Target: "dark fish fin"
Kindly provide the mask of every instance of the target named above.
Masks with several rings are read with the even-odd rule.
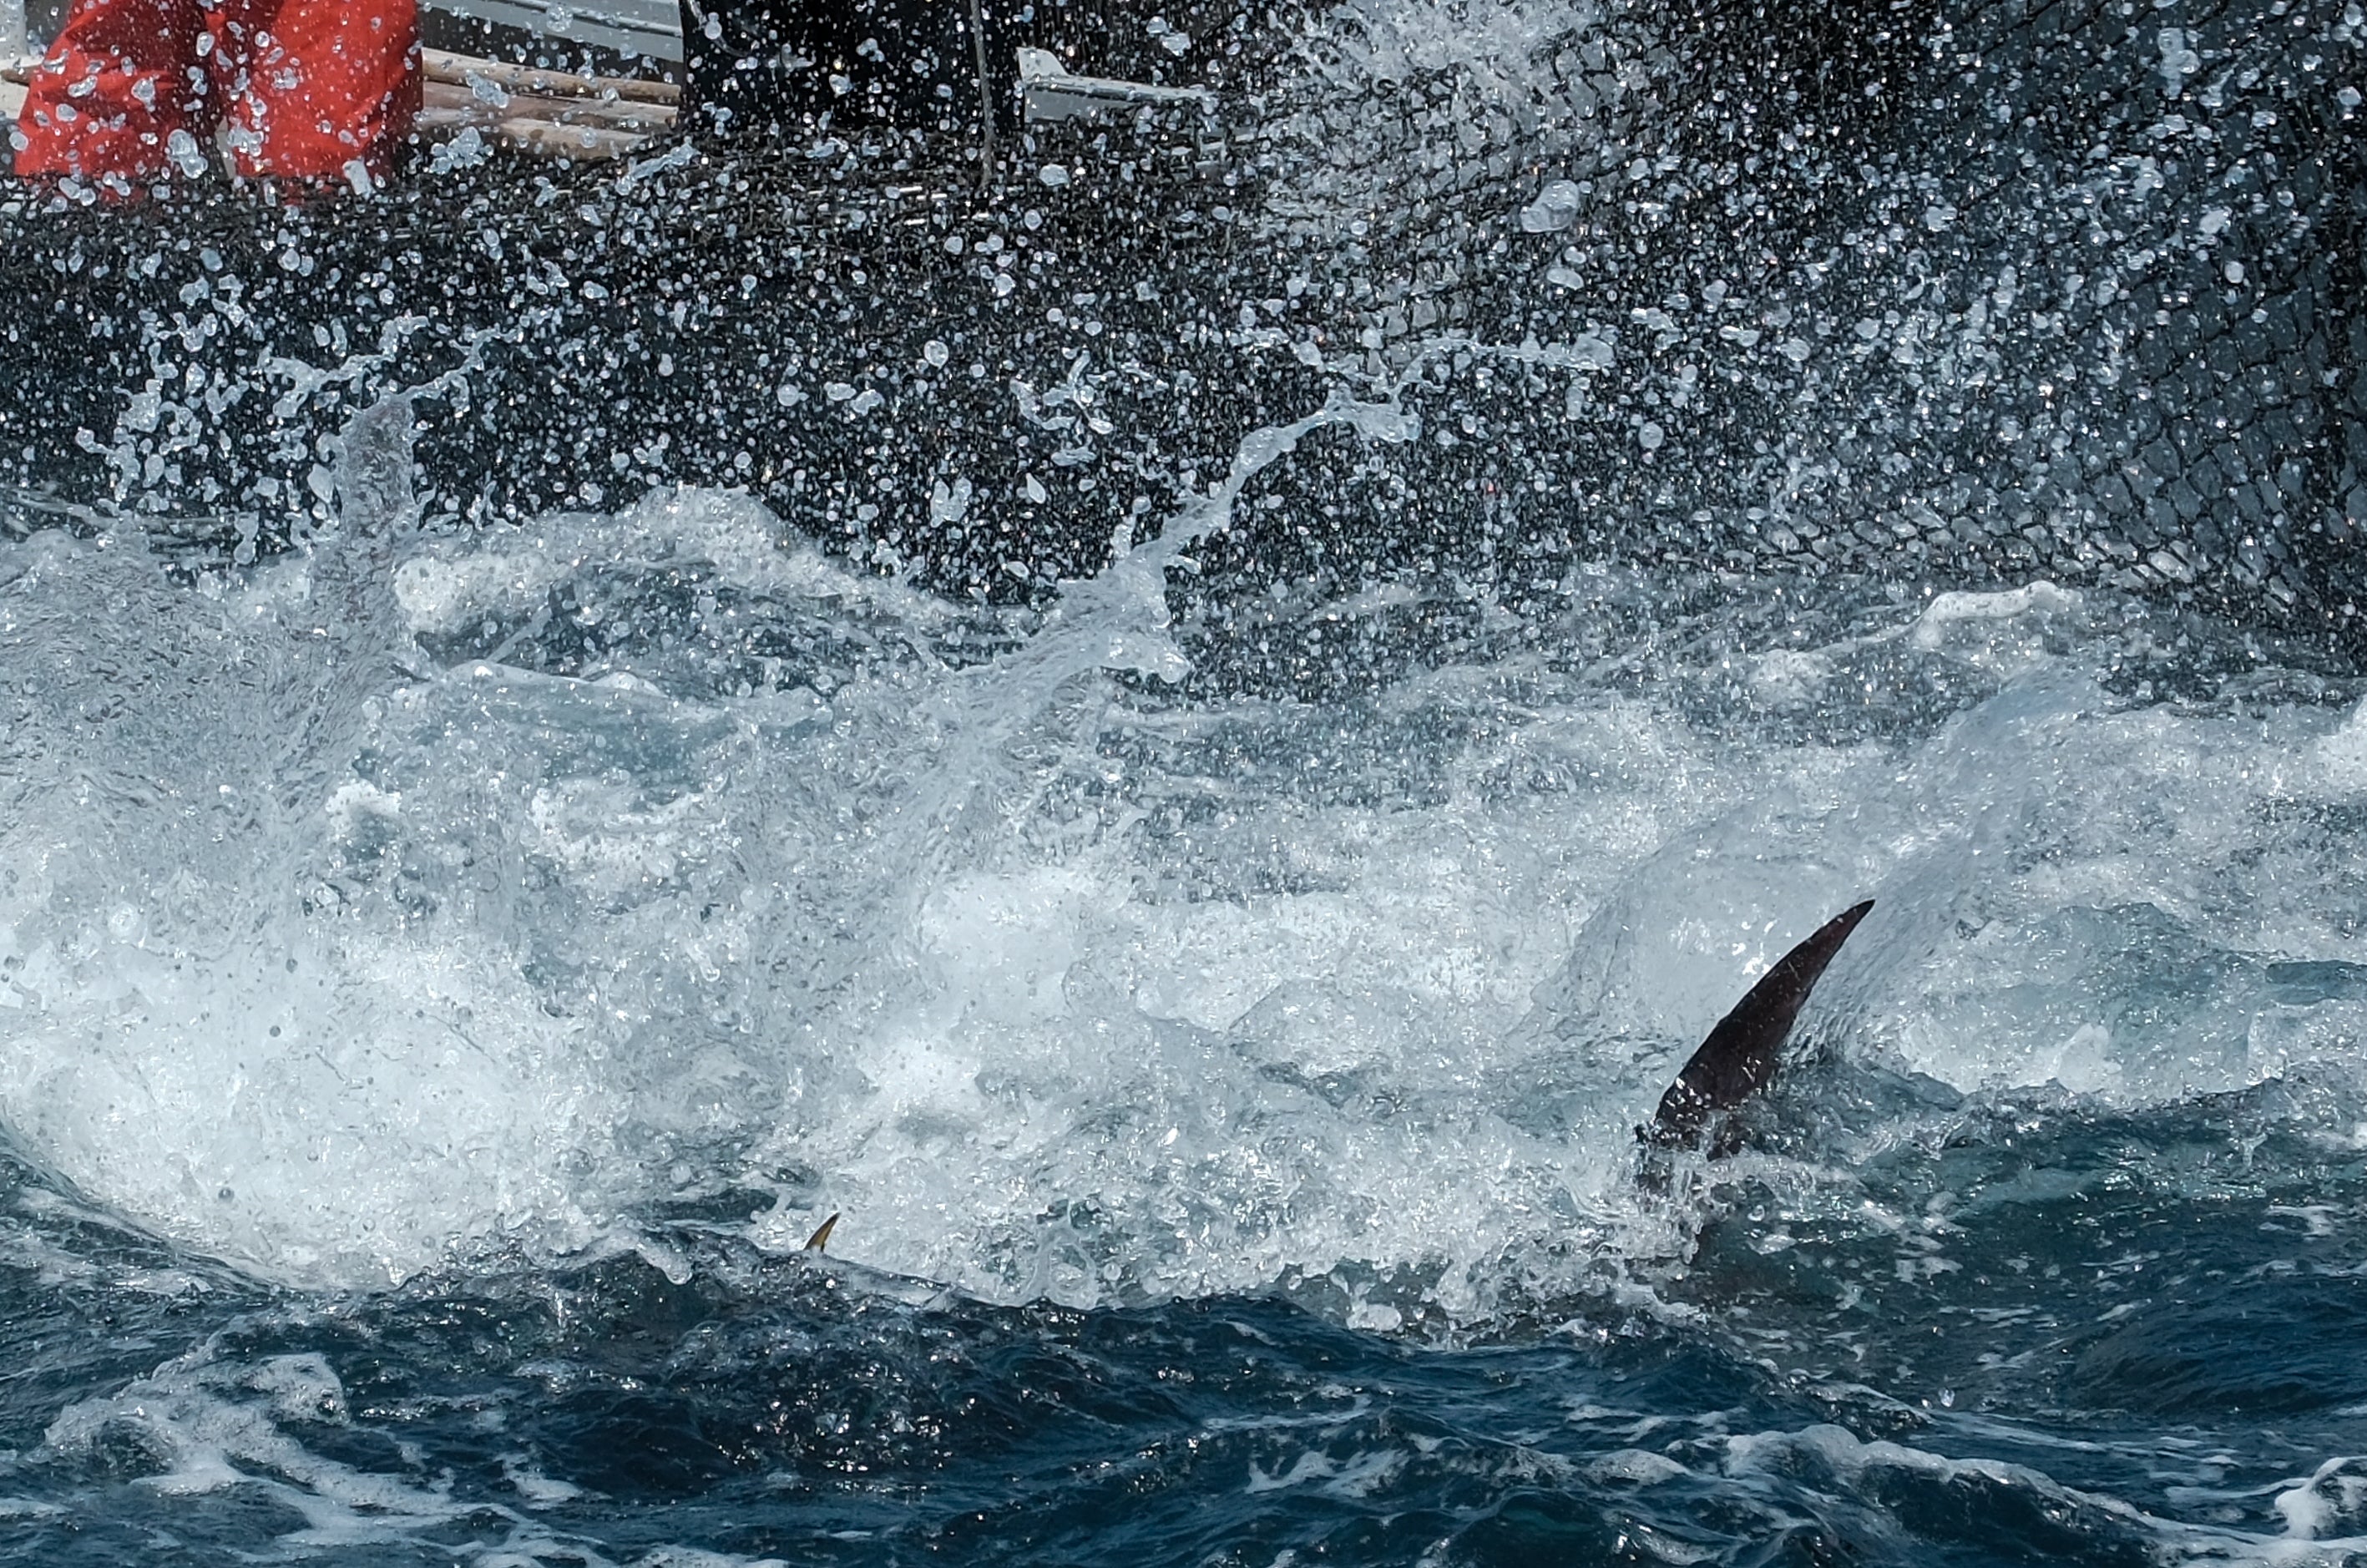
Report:
[[[834,1212],[821,1224],[804,1244],[803,1250],[820,1253],[824,1251],[840,1215]]]
[[[1642,1131],[1647,1142],[1664,1148],[1699,1148],[1714,1117],[1739,1106],[1772,1083],[1781,1064],[1783,1050],[1816,983],[1874,902],[1868,899],[1840,914],[1784,955],[1712,1030],[1663,1096],[1650,1127]],[[1730,1148],[1713,1146],[1712,1156],[1733,1152]]]

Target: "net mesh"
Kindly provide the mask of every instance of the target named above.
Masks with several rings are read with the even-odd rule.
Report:
[[[2355,667],[2367,492],[2361,12],[2350,0],[1798,6],[1712,0],[1682,6],[1348,6],[1318,28],[1268,16],[1199,29],[1262,94],[1226,114],[1036,131],[983,191],[960,143],[890,135],[776,153],[651,149],[638,162],[551,166],[498,154],[363,201],[276,200],[198,187],[118,201],[19,187],[0,207],[0,290],[17,303],[0,336],[0,464],[18,528],[99,503],[198,540],[265,550],[325,521],[334,434],[388,392],[418,392],[427,508],[476,523],[617,501],[674,482],[742,486],[848,556],[960,596],[1028,597],[1105,564],[1116,536],[1152,531],[1231,469],[1246,435],[1351,396],[1413,415],[1411,439],[1319,429],[1257,477],[1178,597],[1208,605],[1295,583],[1310,601],[1378,578],[1455,574],[1510,607],[1564,592],[1572,562],[1629,562],[1752,590],[1790,578],[1954,587],[2047,578],[2124,588],[2293,635]]]
[[[1833,568],[1962,584],[2041,574],[2143,590],[2349,635],[2360,591],[2367,505],[2367,322],[2361,322],[2361,19],[2355,5],[2199,5],[1720,6],[1581,16],[1519,36],[1496,59],[1402,68],[1418,50],[1365,41],[1329,51],[1332,77],[1366,77],[1365,91],[1303,108],[1290,128],[1308,153],[1285,198],[1311,227],[1359,210],[1365,234],[1353,263],[1374,290],[1362,337],[1411,374],[1433,428],[1470,437],[1465,461],[1435,457],[1426,484],[1495,485],[1535,534],[1571,528],[1602,548],[1713,566]],[[1586,345],[1585,368],[1556,380],[1522,346]],[[1441,30],[1464,39],[1490,33],[1466,13]]]

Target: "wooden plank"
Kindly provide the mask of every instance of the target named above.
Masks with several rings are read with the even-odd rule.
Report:
[[[532,155],[569,163],[599,163],[637,154],[650,139],[637,133],[614,132],[595,128],[564,128],[546,121],[522,120],[476,128],[486,142]],[[449,140],[448,136],[430,135],[428,141],[438,143]]]
[[[447,85],[474,94],[478,81],[500,93],[548,98],[612,99],[628,103],[672,107],[679,104],[680,89],[674,83],[639,78],[590,76],[527,68],[432,49],[423,51],[423,74],[426,83]],[[0,83],[20,86],[29,81],[31,64],[0,66]]]
[[[425,85],[417,133],[428,142],[443,142],[472,127],[486,139],[531,153],[570,161],[603,161],[632,153],[651,137],[672,131],[678,111],[673,103],[597,96],[534,94],[520,90],[488,91],[432,74]],[[464,56],[445,56],[456,65],[445,74],[493,83],[478,67],[502,68]],[[509,78],[522,88],[525,78],[547,81],[560,74],[514,72]]]
[[[585,126],[569,126],[533,119],[515,119],[503,121],[493,130],[502,141],[521,150],[565,161],[601,162],[630,155],[650,139],[644,134]]]
[[[582,124],[655,134],[672,130],[678,111],[671,105],[578,98],[541,97],[513,94],[498,105],[485,101],[470,91],[443,83],[428,83],[425,89],[422,125],[494,125],[512,119],[533,119],[561,124]]]
[[[486,141],[532,153],[573,162],[602,161],[634,153],[651,139],[652,132],[593,123],[564,124],[557,120],[523,116],[484,117],[431,108],[422,113],[416,128],[420,140],[432,145],[448,142],[464,131],[473,129]]]
[[[677,116],[678,91],[670,84],[530,71],[431,50],[416,131],[425,142],[440,144],[473,126],[486,139],[532,153],[570,161],[603,161],[633,153],[652,137],[671,132]],[[0,124],[13,123],[26,101],[26,70],[0,69]],[[468,81],[471,75],[500,91],[481,94]]]
[[[427,81],[474,89],[479,81],[502,92],[544,97],[612,98],[633,103],[676,105],[681,92],[674,84],[640,78],[590,76],[516,66],[431,49],[423,51],[424,72]]]

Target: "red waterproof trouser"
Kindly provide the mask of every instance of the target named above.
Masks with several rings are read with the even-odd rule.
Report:
[[[192,171],[221,126],[242,174],[321,180],[349,179],[357,163],[374,178],[385,175],[418,111],[421,94],[416,0],[77,0],[32,82],[15,138],[19,176],[144,178],[176,165]]]

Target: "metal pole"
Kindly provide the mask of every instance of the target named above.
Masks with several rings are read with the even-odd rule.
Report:
[[[982,189],[991,188],[996,176],[997,153],[995,126],[996,106],[989,66],[983,11],[980,0],[969,0],[968,8],[982,116],[980,186]]]

